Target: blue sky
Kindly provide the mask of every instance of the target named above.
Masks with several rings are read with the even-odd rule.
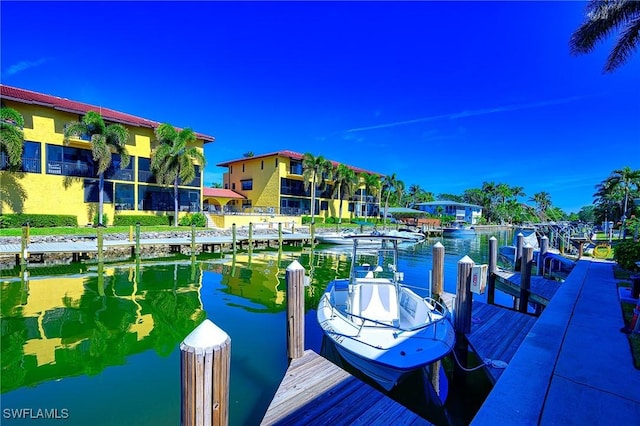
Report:
[[[572,1],[420,2],[13,2],[1,1],[1,83],[111,108],[217,137],[206,149],[205,185],[221,181],[224,170],[215,164],[240,157],[249,150],[257,154],[286,149],[311,153],[383,174],[395,174],[408,186],[415,184],[430,192],[461,194],[466,188],[479,188],[485,180],[524,187],[525,201],[536,192],[549,191],[553,204],[570,213],[591,204],[595,185],[621,166],[640,167],[640,52],[614,74],[602,74],[602,67],[613,37],[586,56],[570,56],[568,38],[583,20],[585,3]]]

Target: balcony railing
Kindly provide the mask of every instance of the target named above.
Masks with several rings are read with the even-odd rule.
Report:
[[[47,163],[47,174],[61,175],[66,176],[93,177],[96,176],[94,172],[93,167],[89,167],[88,163],[76,162],[70,162],[56,161],[48,160]]]
[[[22,161],[18,171],[26,172],[31,173],[41,173],[41,162],[40,158],[22,158]],[[9,167],[7,156],[3,153],[4,154],[0,154],[0,170],[7,170]]]

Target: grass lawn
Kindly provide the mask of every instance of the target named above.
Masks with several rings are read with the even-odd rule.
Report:
[[[96,235],[96,228],[92,227],[50,227],[40,228],[30,227],[29,232],[30,236],[55,236],[72,235],[76,236],[91,235]],[[160,225],[158,226],[141,226],[141,232],[164,232],[187,231],[192,229],[188,226],[175,227],[167,225]],[[20,237],[22,234],[22,228],[10,228],[6,229],[0,229],[0,237]],[[128,226],[109,226],[104,228],[104,234],[115,233],[129,233],[131,228]],[[196,230],[207,230],[207,228],[196,228]],[[135,227],[133,229],[135,233]]]
[[[636,369],[640,369],[640,334],[629,334],[628,337],[631,351]],[[636,306],[628,303],[621,303],[623,319],[625,324],[630,324],[632,320]],[[629,278],[633,273],[616,266],[614,269],[614,275],[616,279],[629,280]],[[623,281],[618,283],[618,287],[630,287],[630,283]]]

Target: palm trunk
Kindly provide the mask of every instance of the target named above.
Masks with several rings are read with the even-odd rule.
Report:
[[[311,192],[312,190],[311,197],[311,210],[310,208],[311,214],[311,224],[314,225],[315,223],[315,202],[316,182],[316,178],[315,173],[314,173],[312,181],[312,185]]]
[[[338,189],[339,207],[339,213],[338,224],[341,224],[342,220],[342,210],[343,204],[342,200],[340,186]]]
[[[178,201],[179,203],[178,196],[178,180],[177,176],[174,182],[174,227],[178,227]]]
[[[100,173],[99,178],[99,201],[98,226],[103,226],[103,211],[104,197],[103,193],[104,189],[104,173]]]

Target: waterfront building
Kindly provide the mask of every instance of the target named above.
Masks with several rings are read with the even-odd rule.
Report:
[[[440,215],[453,216],[456,221],[460,221],[472,224],[477,224],[482,215],[482,207],[478,205],[445,200],[438,200],[440,201],[424,202],[415,204],[413,208],[423,211],[436,216]]]
[[[105,172],[104,201],[104,212],[108,217],[107,223],[113,223],[114,215],[156,215],[160,214],[171,215],[174,209],[173,188],[156,184],[150,165],[151,152],[156,145],[155,130],[161,123],[110,109],[6,85],[0,85],[0,95],[2,106],[12,108],[24,117],[24,139],[22,163],[18,171],[9,171],[6,157],[0,152],[0,179],[1,183],[0,213],[58,214],[77,215],[79,225],[92,223],[98,209],[98,185],[97,166],[92,158],[91,144],[88,138],[72,138],[69,144],[64,144],[64,129],[68,123],[81,120],[88,111],[99,112],[106,124],[119,123],[129,130],[129,135],[126,148],[132,159],[128,167],[120,169],[120,155],[113,154],[111,167]],[[180,215],[202,211],[203,195],[203,169],[196,165],[196,176],[193,182],[179,182],[179,205]],[[214,137],[196,132],[195,147],[202,151],[205,144],[213,142]]]
[[[250,212],[295,216],[311,214],[311,186],[306,190],[303,175],[303,154],[288,150],[283,150],[264,154],[251,156],[223,162],[216,165],[227,168],[223,176],[223,188],[239,194],[243,197],[231,199],[225,204],[217,203],[213,198],[209,204],[211,212]],[[369,194],[360,178],[360,184],[354,194],[350,197],[343,196],[342,218],[377,217],[380,212],[380,194]],[[317,188],[315,196],[315,214],[324,218],[337,218],[340,214],[340,200],[332,196],[333,182],[329,180],[324,190]],[[359,176],[365,173],[381,177],[382,175],[353,166],[347,165]],[[335,168],[340,164],[332,161]]]

